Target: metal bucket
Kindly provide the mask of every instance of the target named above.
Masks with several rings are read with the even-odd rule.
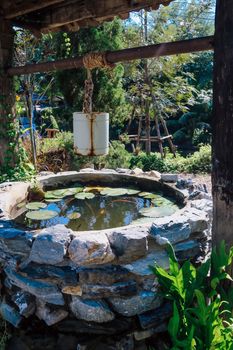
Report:
[[[95,156],[104,155],[108,154],[109,148],[109,113],[91,113],[73,112],[73,124],[74,142],[74,146],[76,153],[81,155],[88,156]]]

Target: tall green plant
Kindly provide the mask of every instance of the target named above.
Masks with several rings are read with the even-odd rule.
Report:
[[[169,255],[170,269],[171,270],[167,271],[156,264],[152,269],[157,278],[160,285],[163,296],[173,302],[173,314],[168,325],[168,331],[171,338],[172,346],[171,350],[179,350],[183,349],[198,350],[233,350],[233,319],[231,318],[232,302],[230,289],[223,287],[223,283],[227,280],[232,280],[230,276],[227,272],[227,268],[231,265],[233,257],[233,247],[227,253],[224,241],[219,248],[213,250],[210,258],[199,267],[192,265],[190,261],[186,261],[182,266],[179,265],[171,245],[166,246]]]

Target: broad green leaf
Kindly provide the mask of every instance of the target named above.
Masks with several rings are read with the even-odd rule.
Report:
[[[143,216],[157,218],[172,215],[175,211],[175,209],[170,207],[152,207],[148,208],[144,208],[139,211],[139,213]]]
[[[177,338],[178,333],[180,324],[180,319],[178,309],[176,305],[176,303],[174,300],[173,305],[173,312],[172,316],[169,321],[168,326],[168,331],[170,335],[173,340]]]
[[[75,196],[76,199],[84,200],[87,199],[92,199],[96,196],[92,193],[90,192],[79,192],[81,193],[77,193]]]
[[[42,202],[31,202],[26,204],[26,208],[29,210],[35,210],[42,209],[47,207],[47,204]]]
[[[80,218],[81,216],[81,214],[77,212],[74,212],[67,215],[67,217],[71,220],[75,220]]]
[[[29,219],[34,220],[48,220],[53,218],[59,215],[58,214],[56,211],[48,210],[37,210],[35,211],[30,211],[26,213],[26,217]]]

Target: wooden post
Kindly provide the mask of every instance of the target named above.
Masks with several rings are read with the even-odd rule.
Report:
[[[233,246],[233,232],[232,228],[233,224],[233,0],[217,0],[216,11],[215,51],[214,56],[214,83],[213,106],[213,118],[212,122],[213,130],[213,156],[212,160],[213,170],[212,174],[214,210],[213,213],[213,244],[219,246],[220,241],[225,240],[228,247]]]
[[[136,149],[139,150],[140,146],[140,140],[142,125],[142,118],[140,115],[139,119],[138,128],[137,138],[136,145]]]
[[[9,21],[4,20],[0,16],[0,172],[4,172],[8,170],[16,165],[18,157],[17,150],[18,139],[18,135],[16,131],[13,106],[14,106],[15,98],[13,80],[13,78],[7,75],[6,70],[7,67],[11,66],[12,62],[13,54],[13,46],[14,34]]]
[[[169,145],[170,150],[173,154],[174,157],[176,157],[175,147],[172,141],[172,137],[168,137],[170,138],[167,138]],[[166,137],[167,136],[169,136],[169,134],[166,122],[162,116],[161,115],[160,120],[162,125],[164,129]]]
[[[151,138],[150,131],[151,133],[150,122],[150,104],[148,99],[146,99],[145,102],[145,120],[146,138],[146,154],[148,154],[148,156],[151,152],[151,141],[150,136]]]

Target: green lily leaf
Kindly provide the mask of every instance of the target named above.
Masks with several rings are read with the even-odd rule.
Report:
[[[59,215],[58,214],[56,211],[48,210],[34,210],[36,211],[31,211],[26,213],[26,217],[29,219],[34,220],[48,220],[53,218]]]
[[[88,192],[79,192],[81,193],[77,193],[75,196],[76,199],[84,200],[85,199],[92,199],[96,196],[92,193]]]
[[[140,214],[144,216],[149,217],[155,218],[162,217],[166,216],[171,215],[175,212],[175,208],[169,207],[151,207],[149,208],[144,208],[139,211]]]
[[[80,218],[81,214],[77,212],[74,212],[67,215],[67,217],[71,220],[75,220]]]
[[[47,207],[47,204],[42,202],[31,202],[27,204],[26,203],[26,208],[30,210],[35,210],[42,209]]]

